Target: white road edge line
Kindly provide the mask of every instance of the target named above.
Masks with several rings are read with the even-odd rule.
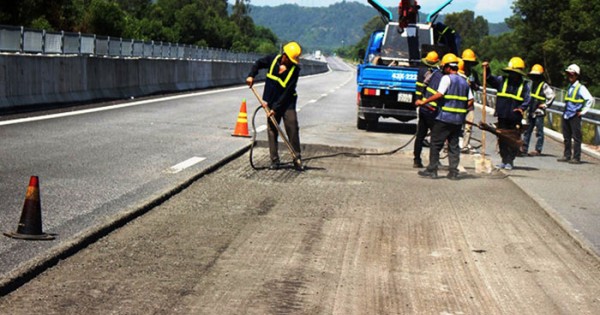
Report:
[[[85,114],[105,111],[122,108],[130,107],[147,104],[179,99],[212,94],[249,88],[246,86],[232,88],[218,89],[213,90],[187,94],[140,101],[132,102],[124,104],[102,107],[76,111],[53,114],[45,115],[41,116],[24,118],[4,121],[0,121],[0,126],[37,121],[73,116]],[[254,85],[257,86],[264,85],[264,83]]]
[[[175,174],[184,170],[185,169],[190,167],[205,160],[207,158],[203,157],[193,157],[189,159],[175,165],[166,170],[167,173]]]

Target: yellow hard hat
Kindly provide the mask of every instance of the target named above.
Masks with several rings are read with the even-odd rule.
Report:
[[[544,73],[544,69],[540,64],[536,64],[534,65],[533,65],[531,70],[529,74],[532,75],[542,75]]]
[[[465,65],[465,61],[463,59],[459,58],[458,59],[458,72],[462,74],[465,74],[464,69]]]
[[[462,58],[464,61],[471,62],[477,62],[476,57],[476,56],[473,50],[469,49],[465,49],[462,54]]]
[[[438,53],[435,51],[431,51],[427,53],[426,57],[421,59],[422,62],[428,66],[433,67],[438,65],[439,63],[440,62]]]
[[[512,57],[509,62],[507,67],[503,69],[503,71],[508,72],[514,72],[519,74],[523,76],[527,76],[526,75],[524,71],[525,67],[525,63],[522,58],[518,57]]]
[[[441,65],[443,66],[448,65],[454,67],[458,67],[459,58],[454,54],[450,53],[447,54],[442,57]]]
[[[283,51],[294,64],[298,64],[299,60],[299,56],[301,55],[302,51],[301,46],[296,42],[293,41],[288,43],[283,47]]]

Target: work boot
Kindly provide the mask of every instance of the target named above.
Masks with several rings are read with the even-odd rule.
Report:
[[[272,170],[277,170],[281,168],[281,165],[279,161],[272,161],[270,166],[269,169]]]
[[[298,159],[293,162],[295,170],[298,171],[304,171],[305,169],[303,165],[301,160],[299,159]]]
[[[413,165],[413,168],[423,168],[424,166],[421,161],[415,161]]]
[[[581,160],[577,159],[573,159],[568,162],[570,164],[582,164]]]
[[[437,179],[438,177],[437,170],[432,170],[424,169],[426,170],[418,171],[417,175],[424,177],[429,177],[433,179]]]
[[[570,160],[570,158],[564,157],[557,159],[558,162],[569,162]]]
[[[450,171],[447,175],[446,177],[451,180],[459,180],[459,172],[454,171]]]

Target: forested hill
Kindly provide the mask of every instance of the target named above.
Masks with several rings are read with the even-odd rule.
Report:
[[[318,49],[326,51],[330,51],[343,46],[354,45],[366,35],[363,27],[366,23],[378,14],[371,6],[355,2],[342,1],[327,7],[303,7],[293,4],[280,5],[275,7],[267,6],[250,6],[250,15],[256,24],[271,29],[279,38],[283,42],[291,40],[299,41],[305,48],[312,51]],[[489,23],[490,35],[495,35],[509,31],[508,27],[503,23],[493,24]],[[425,21],[426,13],[421,13],[421,20]],[[398,8],[389,8],[395,15]],[[440,16],[439,21],[443,21],[443,16]]]

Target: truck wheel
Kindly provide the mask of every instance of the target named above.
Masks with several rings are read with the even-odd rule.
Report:
[[[358,117],[357,118],[357,128],[360,130],[366,130],[367,128],[367,121]]]

